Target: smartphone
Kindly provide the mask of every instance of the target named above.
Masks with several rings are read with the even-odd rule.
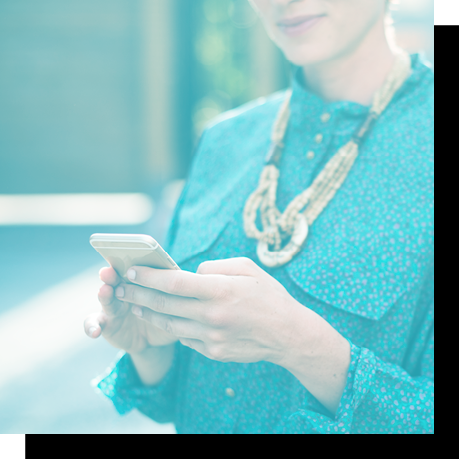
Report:
[[[126,283],[131,283],[125,275],[131,266],[145,266],[154,268],[180,270],[178,266],[164,250],[157,241],[150,236],[146,235],[130,234],[93,234],[90,238],[90,243],[95,250],[102,256]]]

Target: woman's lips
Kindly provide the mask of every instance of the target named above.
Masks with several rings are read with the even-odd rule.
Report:
[[[306,16],[290,19],[283,20],[278,23],[279,29],[288,36],[292,37],[301,35],[310,29],[318,23],[325,15],[321,15],[319,16]]]

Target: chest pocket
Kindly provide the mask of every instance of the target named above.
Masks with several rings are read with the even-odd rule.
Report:
[[[359,252],[351,245],[345,242],[332,246],[320,240],[311,240],[286,268],[291,279],[303,290],[314,297],[334,307],[371,320],[380,320],[397,301],[406,290],[396,273],[387,268],[393,262],[386,260],[382,260],[381,256],[374,255],[370,257]]]

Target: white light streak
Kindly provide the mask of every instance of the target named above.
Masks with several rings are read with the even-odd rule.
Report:
[[[151,218],[154,208],[154,203],[147,195],[138,193],[130,194],[73,194],[21,195],[0,195],[0,225],[49,225],[76,226],[99,225],[134,225],[143,223]]]

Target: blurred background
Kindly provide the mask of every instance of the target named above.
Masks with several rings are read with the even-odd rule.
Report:
[[[110,404],[89,385],[116,357],[117,351],[100,340],[91,341],[82,332],[85,315],[97,311],[98,271],[105,263],[87,242],[94,232],[136,233],[150,234],[162,244],[174,206],[185,181],[199,136],[207,123],[220,113],[289,86],[289,66],[278,49],[269,41],[258,19],[245,0],[0,0],[0,292],[0,433],[174,433],[173,425],[159,425],[135,411],[121,418]],[[399,45],[412,52],[423,51],[433,65],[434,57],[433,0],[401,0],[393,14]]]

